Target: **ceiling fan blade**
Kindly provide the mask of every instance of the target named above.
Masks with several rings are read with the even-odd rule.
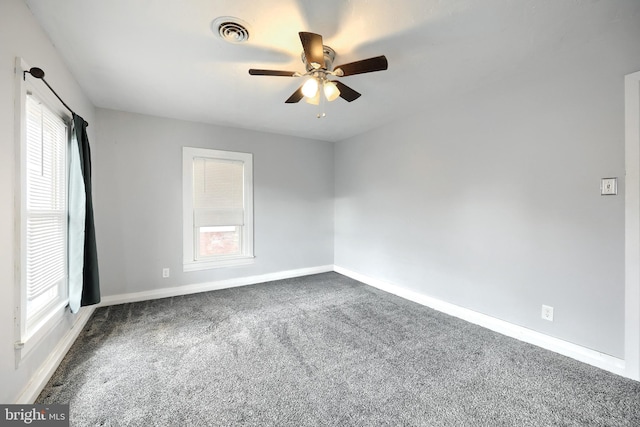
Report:
[[[306,59],[308,64],[318,64],[318,67],[313,68],[326,68],[324,57],[323,43],[322,36],[318,34],[306,32],[299,32],[300,39],[302,44]]]
[[[346,101],[351,102],[355,100],[361,96],[361,94],[346,85],[339,81],[334,81],[334,82],[337,86],[340,92],[340,97],[341,97],[346,100]]]
[[[300,101],[303,97],[304,96],[302,92],[302,86],[301,86],[284,102],[287,103],[296,103]]]
[[[298,74],[297,72],[287,71],[274,70],[254,69],[249,69],[249,74],[252,75],[278,76],[284,76],[293,77],[297,75]]]
[[[381,54],[381,56],[371,58],[353,62],[338,66],[334,67],[334,71],[341,69],[343,72],[342,76],[346,76],[364,73],[386,70],[388,69],[388,62],[385,56]]]

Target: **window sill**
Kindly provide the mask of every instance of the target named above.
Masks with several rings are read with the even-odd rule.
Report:
[[[61,323],[67,311],[68,300],[65,300],[55,305],[37,324],[30,328],[30,329],[22,340],[15,343],[16,356],[16,366],[29,355],[34,348],[38,346],[41,341],[50,334],[51,331]]]
[[[183,272],[188,272],[205,270],[219,268],[241,266],[253,264],[255,260],[255,256],[243,256],[239,257],[227,258],[217,260],[195,261],[183,261]]]

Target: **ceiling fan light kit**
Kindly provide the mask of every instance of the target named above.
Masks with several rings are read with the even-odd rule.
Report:
[[[388,69],[388,61],[384,55],[366,59],[334,67],[335,51],[328,46],[323,45],[322,36],[318,34],[307,32],[300,32],[299,36],[303,47],[301,57],[306,69],[306,73],[290,71],[255,69],[249,69],[249,75],[255,75],[297,77],[308,76],[308,79],[284,102],[289,103],[296,103],[305,98],[306,102],[316,105],[320,104],[321,99],[325,99],[330,102],[340,97],[351,103],[362,95],[339,81],[330,79],[329,77],[344,77],[352,75],[380,71]],[[324,117],[325,113],[320,113],[317,117]]]
[[[303,95],[309,98],[311,98],[315,97],[318,92],[319,85],[318,80],[314,77],[312,77],[307,80],[303,85],[301,90],[302,90]]]
[[[340,92],[335,83],[331,81],[325,81],[323,86],[323,90],[324,94],[328,101],[332,101],[336,99],[337,99],[340,94]]]
[[[331,102],[338,98],[340,91],[335,82],[329,80],[321,76],[320,77],[312,76],[302,85],[301,91],[307,100],[317,98],[320,94],[320,90],[322,87],[322,92],[327,101]],[[315,102],[311,102],[309,103],[315,104]]]

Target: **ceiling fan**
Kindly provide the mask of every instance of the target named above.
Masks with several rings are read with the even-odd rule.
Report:
[[[309,77],[304,84],[297,89],[285,102],[290,103],[298,103],[303,97],[311,104],[319,104],[321,99],[321,91],[328,101],[334,101],[338,96],[349,102],[356,100],[361,94],[339,81],[329,79],[329,77],[344,77],[352,75],[385,70],[389,67],[385,55],[357,61],[333,67],[333,63],[335,56],[334,50],[328,46],[323,45],[322,35],[308,32],[299,32],[300,39],[303,47],[301,58],[306,68],[306,73],[288,71],[257,69],[249,69],[249,75],[256,75],[296,77]]]

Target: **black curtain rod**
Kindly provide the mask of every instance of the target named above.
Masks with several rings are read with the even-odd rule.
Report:
[[[72,114],[76,114],[61,98],[55,91],[47,82],[44,78],[45,74],[43,70],[37,67],[33,67],[27,71],[23,71],[23,81],[26,77],[26,73],[30,74],[34,77],[42,80],[45,84],[58,99]]]

